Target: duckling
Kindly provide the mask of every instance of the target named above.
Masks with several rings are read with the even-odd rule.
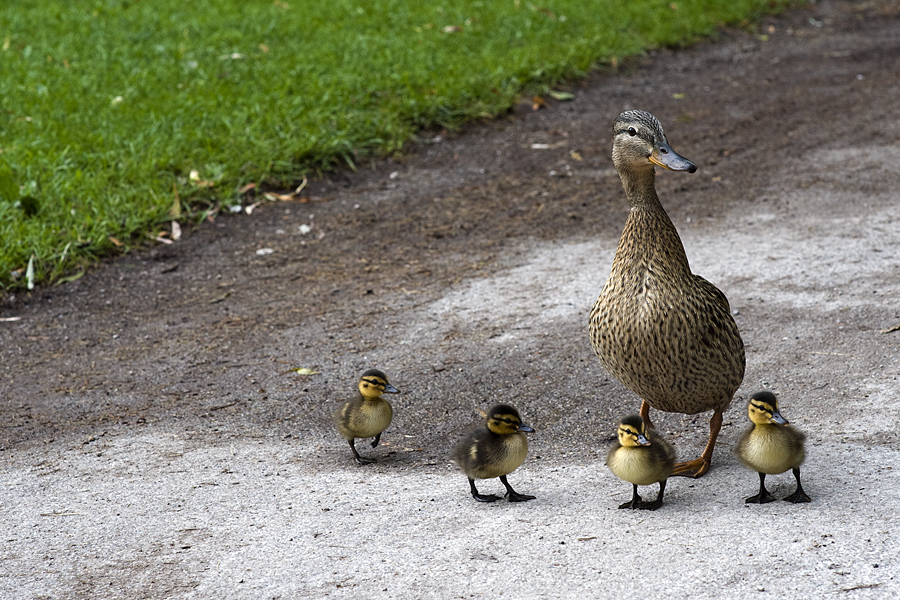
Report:
[[[767,474],[779,474],[791,469],[797,484],[796,491],[783,500],[793,503],[809,503],[811,499],[802,488],[800,478],[800,466],[805,460],[804,434],[790,425],[780,412],[776,395],[769,391],[762,391],[751,396],[748,406],[748,414],[752,424],[740,437],[734,449],[735,453],[745,466],[759,473],[760,489],[758,494],[745,499],[745,503],[766,503],[776,500],[766,489],[764,483]]]
[[[506,496],[510,502],[521,502],[535,499],[535,496],[517,493],[508,482],[506,476],[522,464],[528,451],[528,443],[524,432],[534,432],[533,428],[523,424],[518,411],[510,405],[500,404],[491,408],[486,419],[486,427],[474,430],[457,443],[452,452],[452,460],[467,474],[472,497],[479,502],[494,502],[501,498],[495,495],[483,495],[478,492],[474,479],[486,479],[498,477],[507,490]]]
[[[380,441],[381,433],[390,425],[393,414],[391,404],[382,397],[382,393],[399,393],[398,389],[389,384],[387,377],[381,370],[369,369],[362,374],[358,383],[359,396],[349,401],[333,413],[333,419],[341,436],[348,441],[356,461],[361,465],[375,463],[377,459],[361,457],[355,447],[355,439],[374,437],[370,447],[376,448]]]
[[[608,372],[642,399],[640,416],[650,428],[649,409],[692,414],[713,410],[707,445],[698,459],[675,465],[673,475],[699,477],[708,472],[724,413],[743,379],[745,367],[744,346],[725,295],[710,282],[692,273],[678,232],[662,206],[656,192],[654,166],[693,173],[698,167],[672,149],[657,118],[649,113],[635,110],[621,113],[614,122],[612,156],[631,208],[608,278],[590,314],[589,329],[593,349]]]
[[[617,433],[618,440],[611,449],[608,455],[606,464],[617,477],[633,484],[633,496],[631,501],[621,504],[618,509],[629,508],[634,509],[655,510],[662,506],[667,479],[671,475],[675,462],[675,452],[671,444],[654,429],[647,428],[642,418],[638,415],[631,415],[621,420],[618,426]],[[638,494],[638,485],[649,485],[659,482],[659,491],[656,500],[651,502],[644,502]]]

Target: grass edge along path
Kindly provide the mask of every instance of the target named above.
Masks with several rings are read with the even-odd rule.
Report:
[[[545,93],[558,82],[584,76],[590,69],[657,47],[685,46],[727,25],[747,24],[789,6],[792,0],[549,0],[540,4],[525,1],[451,0],[436,6],[393,0],[315,2],[311,0],[96,0],[72,3],[65,0],[37,0],[27,3],[9,3],[0,8],[0,293],[76,279],[95,260],[144,244],[171,221],[197,221],[239,200],[241,187],[253,183],[285,188],[303,177],[397,152],[423,128],[458,128],[463,122],[504,114],[523,93]]]

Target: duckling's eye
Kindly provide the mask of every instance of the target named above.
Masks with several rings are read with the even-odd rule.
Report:
[[[633,127],[629,127],[627,131],[630,136],[634,137],[637,133],[636,129]]]

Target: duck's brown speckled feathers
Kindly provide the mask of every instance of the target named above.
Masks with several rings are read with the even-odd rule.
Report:
[[[724,294],[708,281],[692,273],[678,232],[662,206],[656,193],[654,165],[693,172],[697,168],[670,148],[657,118],[643,111],[628,111],[619,116],[614,125],[613,158],[631,207],[630,213],[616,252],[609,277],[590,314],[589,325],[592,347],[607,371],[642,399],[641,416],[649,422],[649,407],[664,411],[691,414],[714,410],[707,447],[699,459],[676,466],[674,474],[699,477],[708,470],[724,409],[728,406],[742,381],[745,367],[744,347]]]
[[[518,411],[510,405],[501,404],[492,407],[487,416],[485,426],[472,431],[457,443],[452,450],[452,459],[468,477],[472,496],[478,501],[489,502],[499,500],[499,496],[479,494],[474,482],[475,479],[488,479],[498,477],[507,489],[507,498],[512,502],[527,501],[536,497],[515,492],[505,477],[522,464],[527,454],[528,448],[527,439],[523,432],[534,432],[530,426],[523,425]]]

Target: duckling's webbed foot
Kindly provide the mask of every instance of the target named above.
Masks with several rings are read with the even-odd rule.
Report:
[[[754,496],[745,499],[745,503],[752,503],[765,504],[776,500],[776,498],[770,494],[764,485],[765,477],[766,477],[765,473],[759,473],[760,485],[760,490],[758,494]]]
[[[472,496],[474,499],[480,502],[494,502],[502,499],[498,496],[489,494],[490,495],[483,495],[479,493],[475,485],[473,478],[468,478],[469,483]]]
[[[797,482],[797,487],[795,492],[783,500],[793,503],[806,503],[811,502],[811,498],[803,491],[800,480],[800,472],[799,468],[794,468],[792,471]]]
[[[506,488],[507,492],[506,496],[510,502],[523,502],[537,498],[534,496],[517,493],[511,486],[508,482],[505,475],[499,478]]]
[[[635,484],[633,484],[633,496],[631,500],[622,504],[617,508],[622,509],[637,509],[642,507],[640,506],[644,503],[641,498],[638,494],[638,486]]]
[[[355,447],[355,439],[348,441],[355,458],[356,462],[361,465],[372,464],[377,462],[377,460],[373,458],[367,458],[361,457]]]
[[[637,507],[638,509],[645,510],[656,510],[663,505],[663,497],[666,484],[666,480],[660,481],[660,489],[657,497],[654,501],[648,502],[640,502]]]

